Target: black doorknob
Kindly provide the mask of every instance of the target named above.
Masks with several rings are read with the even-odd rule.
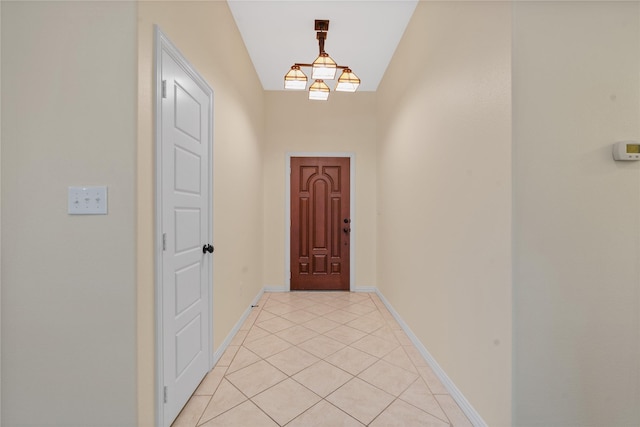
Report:
[[[209,244],[205,244],[203,247],[203,253],[212,253],[214,252],[214,248],[213,246]]]

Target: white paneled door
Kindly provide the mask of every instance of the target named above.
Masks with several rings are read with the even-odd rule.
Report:
[[[159,219],[162,247],[160,259],[161,266],[160,338],[161,342],[162,387],[159,398],[162,408],[162,426],[170,425],[211,367],[211,303],[213,258],[211,208],[212,90],[169,43],[159,52],[160,58],[158,118],[159,144],[159,195],[161,202]]]

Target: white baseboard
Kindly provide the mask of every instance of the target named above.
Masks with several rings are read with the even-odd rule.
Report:
[[[355,287],[350,291],[355,292],[374,293],[376,293],[377,289],[376,287],[372,286],[358,286],[360,287]]]
[[[487,427],[487,425],[480,415],[472,406],[439,365],[434,358],[398,314],[381,292],[376,287],[375,291],[386,307],[418,350],[452,397],[456,402],[475,427]]]
[[[287,287],[281,286],[264,286],[263,291],[266,292],[286,292],[289,290],[285,288]]]
[[[235,336],[242,326],[254,307],[260,299],[266,290],[263,287],[258,293],[250,305],[244,312],[238,322],[234,326],[218,349],[214,353],[213,358],[213,362],[212,369],[219,360]]]

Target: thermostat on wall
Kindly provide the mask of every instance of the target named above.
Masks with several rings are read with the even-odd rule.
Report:
[[[640,160],[640,143],[636,141],[621,141],[613,144],[613,156],[614,160],[627,161],[635,161]]]

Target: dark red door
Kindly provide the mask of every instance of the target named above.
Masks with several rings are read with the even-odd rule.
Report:
[[[350,237],[350,159],[341,157],[291,157],[291,290],[349,290],[349,276],[350,270],[349,259]]]

